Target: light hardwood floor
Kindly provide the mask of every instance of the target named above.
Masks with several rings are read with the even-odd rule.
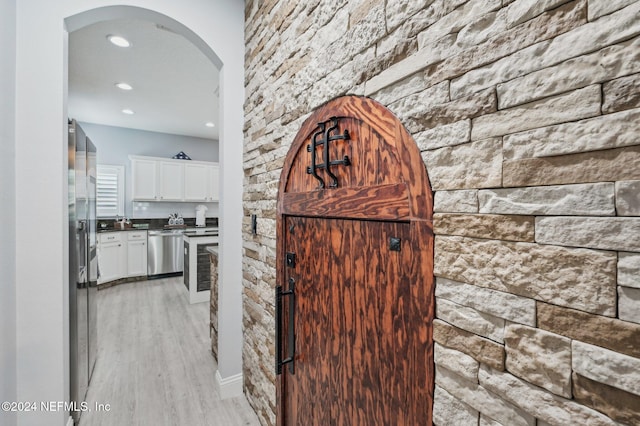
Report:
[[[87,398],[88,405],[93,411],[84,412],[81,417],[80,426],[139,426],[260,425],[256,416],[244,397],[220,400],[215,383],[216,366],[211,353],[208,328],[208,303],[188,304],[188,294],[182,282],[182,277],[129,283],[98,291],[98,356]],[[110,404],[110,411],[96,411],[95,403]]]

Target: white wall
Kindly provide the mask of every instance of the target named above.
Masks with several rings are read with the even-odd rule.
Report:
[[[221,310],[219,372],[223,379],[242,373],[241,245],[242,191],[237,188],[243,177],[242,165],[244,26],[244,3],[240,0],[186,0],[178,2],[171,0],[21,0],[17,2],[16,95],[16,192],[16,228],[17,336],[17,399],[23,401],[68,401],[69,388],[68,311],[67,173],[66,98],[67,62],[65,19],[93,8],[118,4],[151,9],[173,19],[165,19],[162,24],[183,33],[177,21],[200,37],[200,46],[210,46],[221,62],[221,131],[220,135],[221,189],[220,221],[221,225],[221,284],[219,305],[225,308]],[[67,412],[19,414],[19,425],[63,425],[68,418]],[[120,17],[123,6],[82,15],[89,20]],[[66,20],[70,30],[80,28],[84,19]]]
[[[193,160],[218,162],[218,141],[209,139],[154,132],[82,122],[81,126],[97,148],[98,164],[119,165],[125,166],[125,216],[132,218],[164,218],[173,212],[181,213],[184,217],[195,218],[195,207],[201,203],[173,203],[165,202],[143,203],[132,201],[132,176],[129,155],[139,155],[170,158],[182,150]],[[218,217],[218,203],[204,203],[208,209],[206,213],[206,217]]]
[[[0,344],[0,401],[16,401],[17,395],[16,370],[16,313],[15,242],[16,234],[13,224],[15,217],[15,121],[14,105],[15,99],[15,0],[0,0],[0,100],[0,170],[0,222],[10,226],[0,226]],[[16,424],[16,413],[0,411],[0,424],[9,426]]]

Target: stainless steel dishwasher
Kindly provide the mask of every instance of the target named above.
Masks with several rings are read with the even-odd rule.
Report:
[[[179,229],[177,230],[152,230],[148,231],[148,262],[147,275],[151,277],[161,275],[182,273],[183,269],[183,234],[184,230]]]

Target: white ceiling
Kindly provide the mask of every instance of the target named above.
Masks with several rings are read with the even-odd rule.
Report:
[[[69,34],[69,84],[68,109],[70,118],[86,122],[166,133],[213,139],[218,139],[219,120],[218,105],[218,92],[219,72],[206,56],[184,37],[151,22],[136,20],[116,20],[97,23]],[[132,46],[125,48],[116,47],[107,40],[107,35],[120,35],[129,40]],[[114,85],[122,81],[133,86],[133,90],[123,91]],[[127,115],[120,112],[126,108],[133,110],[135,115]],[[215,128],[207,128],[205,122],[214,122]]]

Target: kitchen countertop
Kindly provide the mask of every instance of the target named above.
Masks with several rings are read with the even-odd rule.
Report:
[[[128,227],[123,229],[117,228],[99,228],[97,229],[97,233],[119,232],[138,231],[145,231],[149,229],[147,228],[136,228]]]
[[[154,227],[152,228],[147,225],[142,226],[132,227],[127,227],[123,229],[113,227],[105,228],[98,228],[96,232],[101,233],[116,232],[139,231],[143,230],[147,231],[170,230],[184,230],[184,234],[191,237],[206,236],[218,236],[218,228],[216,227],[197,228],[193,227]]]
[[[206,226],[202,227],[196,227],[196,222],[195,218],[184,217],[184,225],[169,225],[167,218],[130,219],[129,227],[122,229],[118,226],[120,222],[116,223],[115,218],[103,218],[97,220],[97,233],[108,232],[132,231],[137,230],[147,230],[151,231],[175,229],[180,230],[208,229],[213,228],[218,228],[218,223],[217,218],[206,218]],[[102,227],[102,225],[106,225],[106,227]]]

